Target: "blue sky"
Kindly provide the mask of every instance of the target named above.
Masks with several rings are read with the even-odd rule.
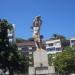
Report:
[[[16,37],[28,38],[32,37],[32,30],[29,28],[32,26],[33,20],[35,17],[36,16],[40,15],[42,19],[43,24],[42,22],[41,34],[44,35],[44,36],[46,39],[52,36],[52,34],[56,33],[59,34],[63,35],[67,37],[71,37],[75,36],[75,0],[0,0],[0,18],[3,19],[3,18],[7,19],[10,23],[14,23],[16,26]]]

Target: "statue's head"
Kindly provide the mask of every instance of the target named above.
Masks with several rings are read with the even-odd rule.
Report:
[[[34,20],[33,21],[33,27],[39,27],[39,29],[42,23],[41,16],[36,16]]]
[[[36,15],[35,20],[40,21],[41,20],[41,16],[37,16]]]

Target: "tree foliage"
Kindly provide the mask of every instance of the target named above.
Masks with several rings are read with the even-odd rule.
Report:
[[[53,34],[53,38],[57,39],[61,39],[62,40],[66,39],[65,36],[57,34]]]
[[[17,71],[24,72],[28,69],[27,68],[26,66],[28,66],[26,62],[27,60],[27,58],[26,60],[23,54],[24,53],[19,52],[17,48],[16,44],[14,44],[10,45],[8,34],[8,29],[11,30],[13,29],[12,24],[10,24],[7,20],[3,19],[4,20],[0,20],[0,63],[2,66],[1,67],[5,69],[7,67],[8,68],[10,73],[14,72],[12,71],[16,71],[19,72]]]
[[[57,53],[55,59],[54,60],[54,64],[56,68],[56,69],[58,72],[62,72],[62,73],[66,72],[70,73],[75,72],[75,50],[74,50],[70,47],[66,47],[68,48],[65,48],[63,52],[59,53]]]
[[[16,38],[16,41],[17,43],[27,41],[25,39],[21,38]]]

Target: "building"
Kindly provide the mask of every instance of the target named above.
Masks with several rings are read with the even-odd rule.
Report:
[[[24,56],[28,58],[28,61],[26,62],[30,63],[28,64],[32,66],[33,64],[33,53],[36,49],[34,41],[27,40],[20,42],[16,42],[16,44],[18,48],[18,50],[22,52],[24,55]]]
[[[71,47],[75,46],[75,37],[71,38],[70,39],[70,45]]]
[[[9,43],[11,44],[15,44],[16,43],[15,36],[15,26],[16,25],[12,24],[12,28],[7,30],[8,34]]]
[[[29,64],[31,67],[33,64],[33,53],[36,49],[35,43],[33,39],[31,37],[29,40],[19,39],[16,40],[16,44],[18,48],[18,50],[22,52],[24,55],[24,56],[28,58]],[[45,48],[45,42],[43,40],[42,47],[44,50]]]
[[[46,42],[46,49],[49,55],[50,54],[54,54],[58,52],[62,52],[62,47],[61,40],[59,39],[49,39],[51,40],[46,40],[45,44]]]

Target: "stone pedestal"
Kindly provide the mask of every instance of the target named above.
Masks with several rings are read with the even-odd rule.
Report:
[[[47,67],[48,65],[48,59],[47,52],[44,50],[38,50],[34,52],[33,55],[34,63],[34,67]]]
[[[33,55],[33,57],[34,61],[33,59],[34,65],[33,67],[29,67],[29,75],[54,75],[55,74],[55,70],[54,66],[49,66],[48,63],[48,59],[47,52],[44,50],[38,50],[34,52]]]

